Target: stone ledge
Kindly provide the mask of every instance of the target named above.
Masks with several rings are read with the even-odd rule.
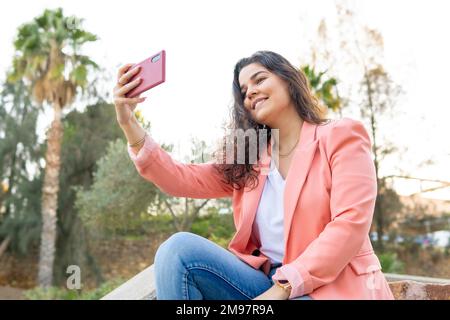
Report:
[[[396,300],[450,300],[450,283],[446,284],[426,283],[413,281],[410,280],[389,282],[389,285],[394,296]]]
[[[422,277],[407,275],[385,273],[385,276],[396,300],[450,300],[450,279],[445,279]],[[135,276],[111,292],[104,296],[101,300],[156,300],[156,294],[154,278],[154,266],[152,265]]]
[[[388,282],[405,281],[407,280],[410,281],[418,282],[422,283],[441,284],[450,284],[450,279],[438,278],[419,276],[405,274],[401,274],[383,273]]]

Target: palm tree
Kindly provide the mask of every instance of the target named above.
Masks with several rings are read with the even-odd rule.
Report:
[[[316,96],[326,107],[334,112],[340,112],[342,105],[342,100],[339,96],[337,89],[337,80],[332,77],[324,81],[323,77],[326,73],[326,71],[321,72],[317,73],[314,67],[308,66],[310,65],[306,65],[300,68],[302,69],[309,81],[311,88],[313,92]]]
[[[14,42],[15,54],[13,61],[13,71],[9,74],[8,79],[13,82],[22,79],[27,81],[32,92],[33,99],[39,104],[47,103],[53,107],[54,118],[47,133],[47,143],[45,173],[42,191],[42,224],[38,280],[39,286],[48,287],[52,285],[53,266],[55,254],[57,212],[57,203],[59,187],[60,157],[63,130],[62,121],[62,109],[71,105],[78,91],[84,91],[88,83],[87,77],[90,70],[98,69],[97,65],[85,55],[79,54],[79,50],[84,43],[98,40],[95,35],[81,29],[81,20],[74,17],[64,17],[62,8],[54,10],[45,10],[43,14],[30,22],[19,27],[17,36]]]

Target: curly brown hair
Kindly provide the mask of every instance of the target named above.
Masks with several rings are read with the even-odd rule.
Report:
[[[290,96],[301,119],[310,123],[321,124],[328,120],[325,117],[326,111],[319,103],[318,99],[313,95],[308,79],[302,70],[294,67],[289,61],[279,54],[271,51],[258,51],[249,57],[240,59],[236,64],[234,70],[234,77],[232,86],[234,101],[231,109],[231,121],[227,128],[233,130],[240,129],[244,130],[251,129],[256,130],[257,144],[257,160],[259,160],[261,155],[262,149],[267,147],[265,141],[261,141],[261,147],[260,149],[259,136],[260,130],[267,130],[267,141],[269,141],[271,136],[271,128],[256,122],[252,117],[250,113],[244,106],[244,98],[241,92],[239,80],[240,71],[246,66],[253,63],[257,63],[261,65],[284,80],[288,85],[288,89]],[[228,163],[231,161],[224,161],[227,157],[225,150],[225,146],[221,145],[215,155],[221,160],[219,164],[215,163],[215,167],[224,178],[224,182],[233,186],[234,189],[239,190],[245,186],[256,187],[258,182],[258,171],[253,168],[253,164],[248,162],[248,152],[250,147],[249,142],[245,138],[245,164],[237,163],[235,156],[233,163]],[[233,140],[234,155],[236,155],[237,144],[235,139]],[[223,141],[227,141],[225,136]]]

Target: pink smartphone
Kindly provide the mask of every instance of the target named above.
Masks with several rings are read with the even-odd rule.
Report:
[[[129,69],[131,69],[137,66],[141,66],[141,70],[130,80],[130,82],[137,77],[141,77],[143,79],[141,83],[126,94],[126,98],[132,98],[162,83],[165,81],[165,50],[163,50],[146,59],[141,62],[134,65]]]

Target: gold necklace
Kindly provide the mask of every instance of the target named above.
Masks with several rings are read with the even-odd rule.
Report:
[[[279,153],[279,154],[281,157],[285,157],[291,154],[291,153],[295,148],[297,145],[299,141],[299,138],[298,138],[296,143],[292,148],[287,154],[283,154]]]

